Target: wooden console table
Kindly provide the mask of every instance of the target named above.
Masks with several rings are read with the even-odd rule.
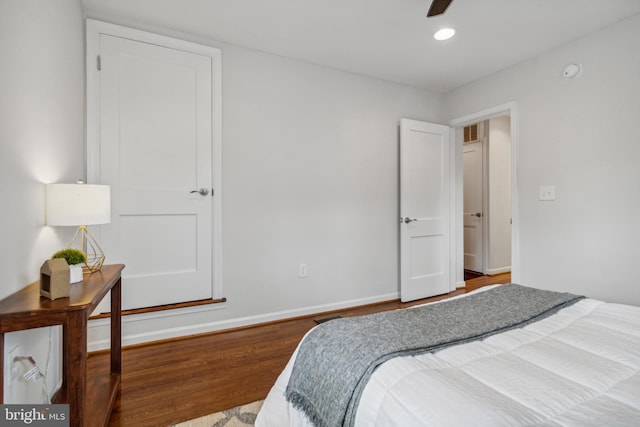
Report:
[[[39,282],[34,283],[0,301],[0,367],[4,366],[4,333],[40,327],[61,325],[63,329],[63,385],[54,398],[54,403],[70,403],[70,425],[76,427],[108,425],[111,412],[120,387],[121,373],[121,275],[124,265],[104,265],[102,270],[91,274],[85,274],[83,282],[72,284],[69,298],[50,300],[40,296]],[[88,319],[92,312],[109,291],[111,291],[111,329],[110,374],[91,378],[87,378],[87,333]],[[4,384],[3,370],[0,368],[0,384]],[[0,402],[4,402],[3,390],[0,386]]]

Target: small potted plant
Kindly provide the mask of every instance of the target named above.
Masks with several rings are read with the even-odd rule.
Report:
[[[86,256],[82,251],[75,249],[71,248],[67,248],[59,251],[52,255],[52,259],[60,258],[64,258],[69,265],[70,269],[70,282],[72,283],[81,282],[83,279],[83,264],[86,264],[87,260]]]

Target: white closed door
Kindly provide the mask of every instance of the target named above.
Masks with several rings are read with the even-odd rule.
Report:
[[[463,153],[463,182],[464,194],[463,198],[464,252],[464,269],[483,273],[483,227],[484,221],[483,198],[483,157],[483,142],[464,144]]]
[[[405,119],[401,119],[400,149],[400,261],[401,301],[409,301],[450,292],[452,284],[450,257],[450,144],[449,136],[450,130],[447,126]]]
[[[213,238],[212,119],[212,61],[210,56],[108,34],[98,34],[99,64],[96,80],[99,111],[96,115],[99,129],[99,159],[100,181],[112,187],[112,223],[102,227],[101,241],[108,263],[124,263],[123,309],[157,306],[213,298],[213,268],[212,245]]]

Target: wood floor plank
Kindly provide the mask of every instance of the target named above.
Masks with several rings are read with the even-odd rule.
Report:
[[[301,339],[307,331],[317,325],[314,318],[336,315],[347,316],[361,315],[401,308],[460,294],[494,283],[509,283],[511,279],[509,272],[501,275],[481,277],[467,281],[467,286],[450,294],[403,304],[399,300],[325,313],[320,313],[299,318],[251,327],[199,335],[187,338],[127,347],[123,348],[121,392],[115,403],[109,426],[163,427],[257,400],[264,399]],[[108,372],[109,354],[99,352],[90,355],[88,365],[90,372],[95,374]]]

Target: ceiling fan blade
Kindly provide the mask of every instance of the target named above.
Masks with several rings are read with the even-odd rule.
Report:
[[[453,0],[433,0],[431,5],[427,14],[427,17],[430,17],[439,15],[444,13],[452,1]]]

